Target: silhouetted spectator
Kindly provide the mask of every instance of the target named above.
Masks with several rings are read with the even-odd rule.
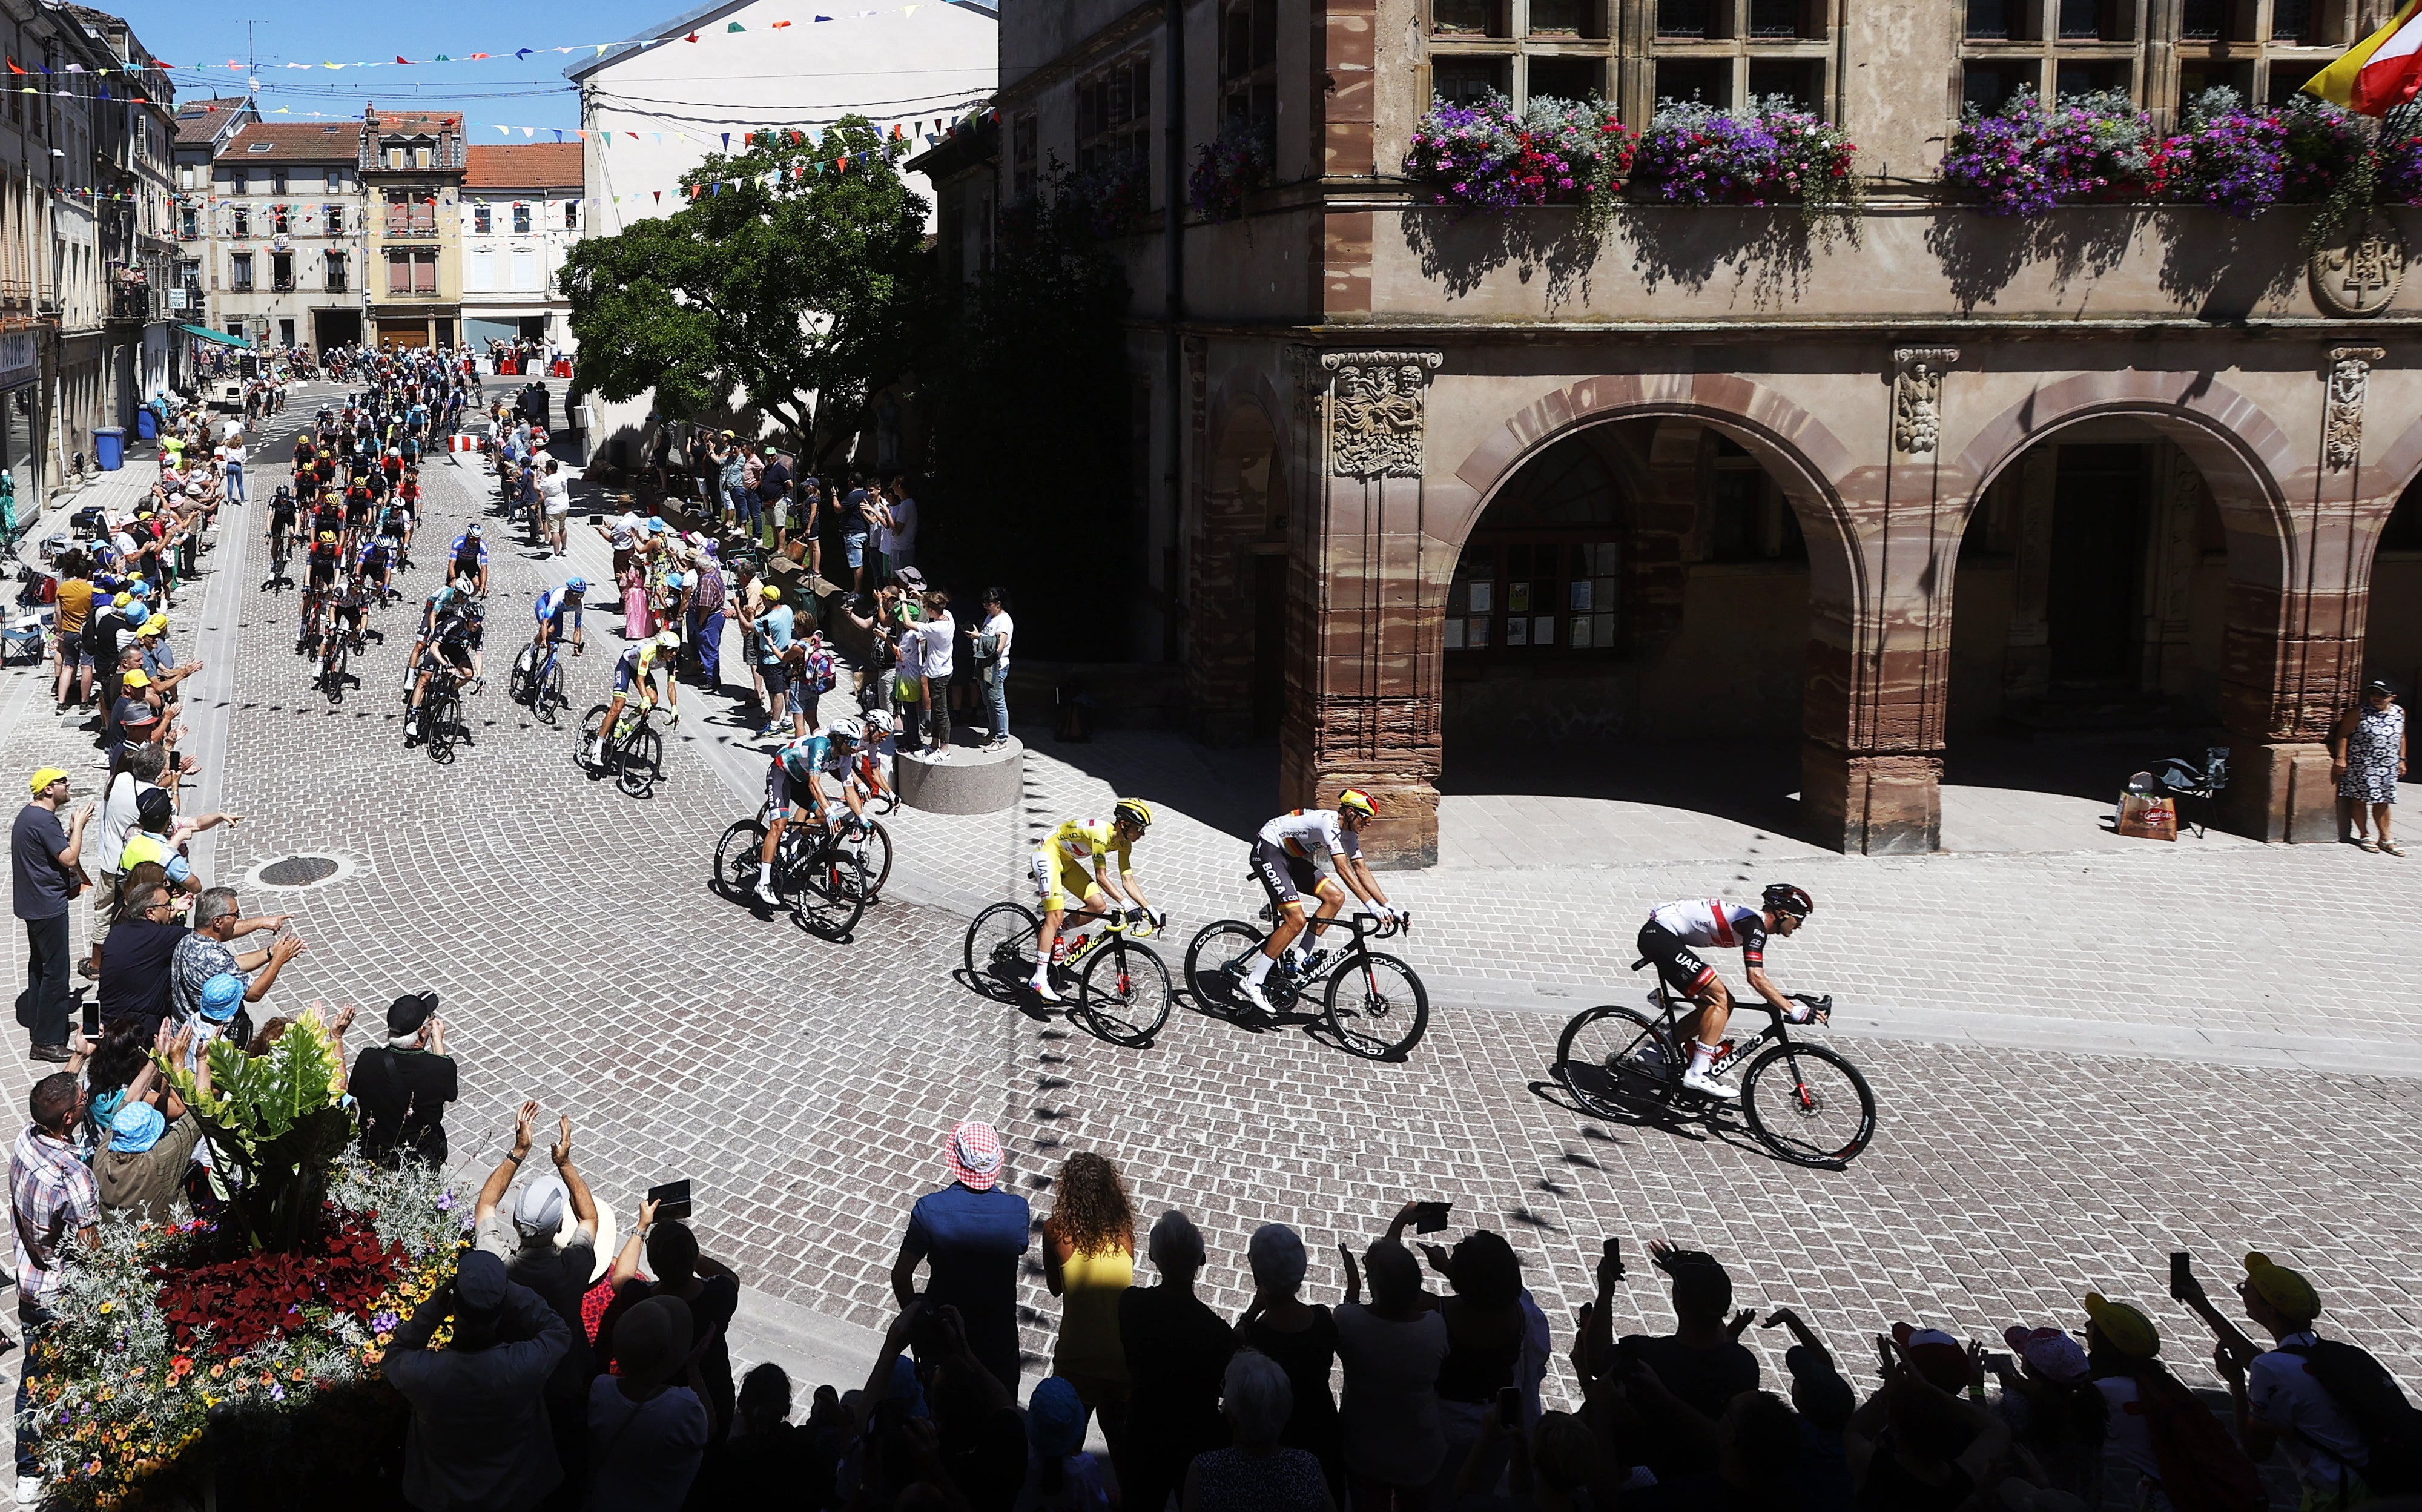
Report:
[[[534,1507],[562,1477],[543,1399],[547,1378],[573,1341],[572,1331],[543,1299],[508,1280],[504,1264],[486,1251],[472,1250],[459,1261],[456,1275],[397,1330],[382,1362],[383,1373],[411,1408],[401,1491],[406,1502],[422,1512]],[[450,1315],[453,1339],[444,1350],[428,1348],[432,1334]]]

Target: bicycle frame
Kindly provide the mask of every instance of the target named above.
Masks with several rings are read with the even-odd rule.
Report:
[[[1719,1065],[1744,1063],[1769,1042],[1788,1047],[1791,1023],[1783,1011],[1761,997],[1747,1001],[1734,1000],[1734,1013],[1749,1008],[1767,1013],[1770,1022],[1748,1039],[1736,1042],[1732,1051]],[[1680,1050],[1679,1019],[1673,990],[1660,981],[1650,996],[1660,1011],[1659,1028],[1674,1049]],[[1788,999],[1807,1006],[1817,1015],[1830,1014],[1832,1002],[1831,995],[1785,994]],[[1683,999],[1692,1013],[1702,1006],[1694,1000]],[[1819,1021],[1814,1016],[1809,1022]]]

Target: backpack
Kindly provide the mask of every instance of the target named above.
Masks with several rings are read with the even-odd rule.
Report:
[[[2360,1347],[2338,1340],[2319,1340],[2311,1346],[2282,1346],[2280,1352],[2298,1356],[2336,1407],[2347,1417],[2366,1443],[2367,1462],[2359,1473],[2376,1496],[2397,1496],[2422,1491],[2422,1414],[2410,1404],[2396,1380],[2377,1360]]]
[[[2160,1475],[2161,1488],[2178,1512],[2268,1512],[2269,1499],[2258,1471],[2225,1426],[2175,1378],[2157,1367],[2134,1378]]]

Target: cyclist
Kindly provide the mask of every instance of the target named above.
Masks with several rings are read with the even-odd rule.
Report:
[[[850,779],[858,747],[867,732],[857,719],[836,719],[823,732],[783,745],[769,765],[767,780],[767,836],[761,848],[756,896],[767,905],[778,907],[780,901],[772,888],[772,865],[782,835],[794,810],[800,811],[808,823],[821,828],[839,819],[844,805],[853,824],[864,823],[863,802]],[[833,777],[840,794],[829,809],[819,779]]]
[[[853,780],[869,801],[889,791],[884,773],[882,744],[895,733],[896,723],[889,711],[879,709],[866,712],[861,721],[866,732],[859,761],[853,764]]]
[[[1785,997],[1767,975],[1762,953],[1769,935],[1791,936],[1813,911],[1813,901],[1805,890],[1776,882],[1765,888],[1760,910],[1710,899],[1685,900],[1655,908],[1642,927],[1637,940],[1641,954],[1653,962],[1669,991],[1698,1005],[1676,1020],[1677,1036],[1696,1038],[1681,1084],[1705,1095],[1728,1100],[1737,1098],[1738,1090],[1717,1079],[1712,1068],[1732,1010],[1732,997],[1715,970],[1696,952],[1703,947],[1740,948],[1750,987],[1794,1023],[1809,1022],[1812,1010]]]
[[[643,711],[655,707],[653,675],[663,672],[669,706],[667,722],[678,724],[678,682],[673,676],[673,660],[682,642],[677,633],[667,630],[625,649],[618,658],[614,669],[615,689],[607,710],[584,756],[587,763],[594,767],[602,759],[605,744],[616,730],[626,701],[635,686],[638,691]]]
[[[583,609],[587,585],[584,578],[573,575],[561,588],[545,591],[539,595],[535,605],[537,627],[532,644],[537,652],[532,668],[543,667],[546,646],[561,638],[563,619],[568,615],[573,622],[572,644],[575,656],[583,652]]]
[[[419,716],[429,678],[441,661],[452,668],[458,680],[469,672],[475,678],[480,658],[478,606],[465,598],[456,610],[446,615],[436,629],[427,666],[420,670],[414,684],[405,728],[407,746],[417,741],[420,733]]]
[[[323,679],[328,672],[337,647],[341,641],[356,654],[361,651],[366,605],[365,596],[358,582],[349,581],[340,585],[325,601],[322,612],[322,634],[320,646],[321,669]]]
[[[449,574],[459,579],[467,576],[473,580],[475,592],[482,598],[487,594],[489,570],[488,550],[483,539],[483,526],[473,520],[449,547]]]
[[[298,505],[291,491],[286,486],[279,486],[271,503],[268,534],[273,545],[274,559],[282,562],[291,553],[293,536],[298,521]]]
[[[1312,890],[1319,901],[1313,919],[1324,922],[1334,918],[1344,906],[1347,889],[1382,921],[1392,921],[1400,916],[1359,854],[1359,832],[1376,817],[1376,805],[1367,793],[1351,786],[1341,793],[1334,810],[1293,810],[1262,826],[1250,851],[1250,865],[1271,901],[1273,927],[1261,951],[1251,957],[1236,985],[1236,994],[1257,1010],[1271,1011],[1261,985],[1288,947],[1308,929],[1301,891]],[[1308,971],[1321,955],[1315,936],[1303,953],[1289,958],[1289,966]],[[1334,868],[1335,876],[1322,874],[1323,863]]]
[[[339,572],[344,558],[336,530],[323,529],[319,534],[308,555],[307,569],[307,585],[311,590],[323,592],[332,587]]]
[[[316,497],[312,509],[309,528],[314,540],[323,533],[335,534],[343,529],[343,512],[339,497],[334,488],[323,488]]]
[[[380,602],[384,603],[390,592],[389,580],[396,545],[393,535],[382,532],[363,544],[356,559],[355,575],[357,582],[372,590]]]
[[[1046,917],[1038,940],[1036,966],[1029,986],[1046,1002],[1062,1001],[1048,981],[1058,937],[1073,895],[1086,910],[1100,914],[1114,926],[1134,916],[1148,920],[1156,929],[1165,923],[1166,915],[1154,909],[1134,879],[1130,852],[1134,842],[1144,834],[1156,817],[1149,804],[1136,797],[1117,800],[1110,820],[1065,821],[1055,829],[1044,848],[1032,853],[1031,874]],[[1093,875],[1089,882],[1084,868],[1090,861]]]

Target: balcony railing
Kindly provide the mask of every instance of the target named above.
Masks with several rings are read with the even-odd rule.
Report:
[[[132,320],[149,320],[155,317],[156,310],[151,290],[146,288],[124,288],[111,291],[110,314],[112,319]]]
[[[243,280],[231,280],[229,287],[230,292],[248,293],[256,292],[256,284],[248,278]]]
[[[325,278],[323,285],[324,291],[331,293],[340,293],[349,291],[348,280],[342,275],[332,274]]]
[[[272,291],[279,292],[292,291],[296,286],[295,281],[291,276],[273,278],[271,285]]]

